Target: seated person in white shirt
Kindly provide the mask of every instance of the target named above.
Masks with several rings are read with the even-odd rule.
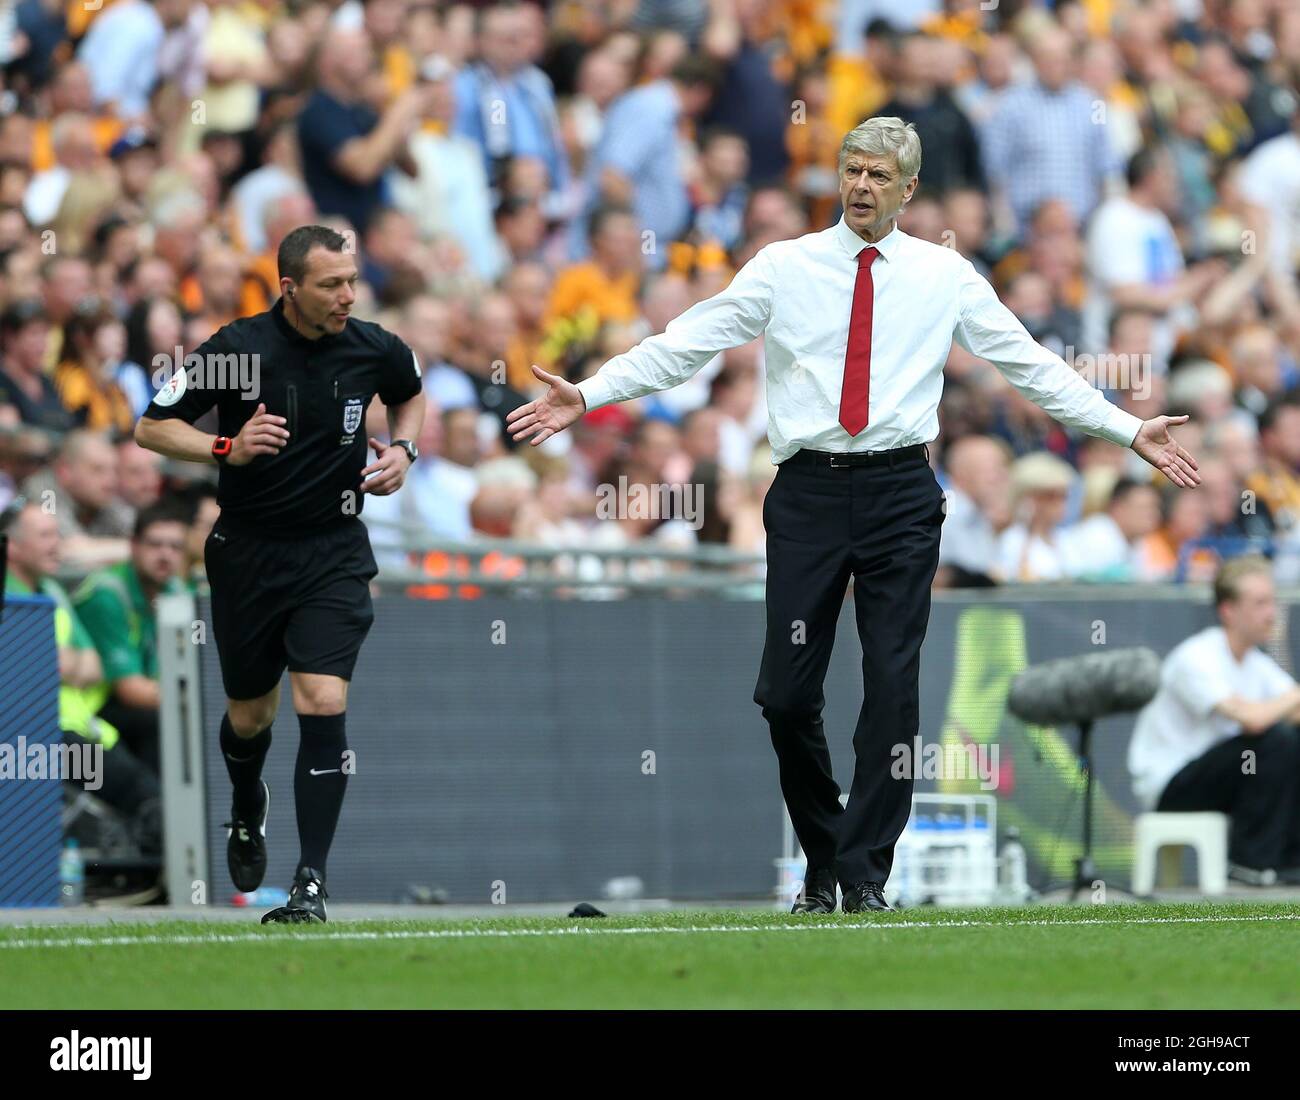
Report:
[[[1066,530],[1062,536],[1066,572],[1071,578],[1102,581],[1127,581],[1139,578],[1139,542],[1161,525],[1160,496],[1152,484],[1121,476],[1112,490],[1105,510],[1092,515]]]
[[[1010,520],[1010,449],[1001,439],[980,435],[967,435],[959,438],[944,450],[944,460],[948,484],[946,491],[946,517],[941,530],[940,563],[935,582],[936,587],[984,587],[998,583],[1001,577],[998,565],[998,532]]]
[[[1135,791],[1144,809],[1165,812],[1217,811],[1230,815],[1230,878],[1253,884],[1267,884],[1275,871],[1279,880],[1300,885],[1300,729],[1300,685],[1259,647],[1272,637],[1277,611],[1271,568],[1266,558],[1250,556],[1232,559],[1220,568],[1213,587],[1219,625],[1204,629],[1178,645],[1164,661],[1158,693],[1139,714],[1127,760]]]

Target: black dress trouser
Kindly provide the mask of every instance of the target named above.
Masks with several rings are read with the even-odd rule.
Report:
[[[778,758],[781,788],[796,834],[812,868],[831,869],[845,888],[862,881],[886,882],[892,865],[894,846],[910,815],[913,781],[911,769],[895,777],[895,745],[911,750],[919,728],[919,655],[929,619],[932,580],[937,569],[944,496],[924,455],[887,464],[833,468],[782,463],[762,509],[767,533],[766,640],[754,701],[762,708]],[[842,808],[823,728],[823,685],[849,577],[853,577],[856,618],[861,643],[864,699],[853,737],[856,765],[847,805]]]
[[[1293,725],[1281,722],[1258,735],[1240,735],[1220,741],[1175,774],[1162,792],[1156,808],[1158,812],[1194,812],[1215,811],[1230,815],[1229,861],[1253,869],[1285,869],[1300,867],[1300,731]]]

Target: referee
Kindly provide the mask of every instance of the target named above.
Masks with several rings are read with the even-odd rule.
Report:
[[[233,787],[227,865],[239,890],[256,890],[266,871],[265,829],[271,792],[261,777],[286,666],[301,733],[293,783],[301,854],[287,904],[264,915],[263,924],[325,921],[326,863],[352,765],[344,727],[348,686],[359,651],[374,618],[368,583],[378,571],[360,515],[365,493],[387,495],[400,488],[414,459],[425,407],[419,363],[408,345],[376,324],[350,319],[359,272],[341,234],[322,226],[303,226],[287,234],[277,250],[281,295],[269,311],[225,325],[179,365],[137,423],[135,441],[170,458],[219,464],[218,500],[222,512],[205,544],[205,566],[211,589],[212,623],[228,702],[219,739]],[[387,408],[391,445],[365,435],[366,412],[376,394]],[[215,406],[219,433],[213,437],[193,425]],[[367,441],[378,457],[368,464]]]
[[[1037,344],[961,253],[909,236],[895,222],[920,179],[921,145],[913,125],[890,116],[871,118],[845,136],[838,159],[843,218],[827,230],[763,246],[724,289],[576,385],[535,368],[550,390],[508,416],[515,439],[540,443],[596,408],[671,387],[686,380],[720,352],[763,336],[771,448],[779,470],[764,503],[767,550],[765,649],[754,695],[769,726],[786,805],[809,864],[797,913],[831,913],[838,907],[837,882],[846,913],[890,909],[883,896],[896,842],[911,812],[912,769],[896,775],[897,750],[912,748],[919,728],[919,661],[938,556],[945,500],[928,460],[928,443],[936,438],[943,373],[953,342],[991,362],[1015,388],[1059,421],[1131,449],[1181,487],[1199,483],[1195,461],[1167,431],[1188,417],[1159,416],[1144,422],[1113,405],[1055,354]],[[847,806],[841,806],[822,722],[823,686],[837,623],[850,578],[862,651],[864,702],[852,737],[856,760]]]

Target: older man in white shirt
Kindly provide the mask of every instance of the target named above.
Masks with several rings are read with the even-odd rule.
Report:
[[[1217,811],[1231,815],[1230,876],[1247,884],[1265,885],[1277,876],[1291,884],[1300,884],[1300,730],[1300,685],[1259,647],[1271,640],[1278,611],[1270,565],[1261,557],[1238,557],[1222,566],[1213,585],[1218,622],[1178,644],[1164,660],[1158,693],[1139,714],[1127,758],[1135,792],[1144,809],[1174,812]]]
[[[1197,483],[1196,463],[1167,431],[1187,417],[1160,417],[1144,422],[1111,404],[1056,355],[1037,344],[963,255],[899,231],[895,221],[917,185],[922,153],[914,127],[894,117],[876,117],[847,134],[839,153],[843,218],[828,230],[766,245],[737,273],[730,285],[576,385],[534,367],[548,393],[508,415],[513,438],[542,442],[592,409],[671,387],[688,378],[718,352],[764,336],[770,447],[779,472],[764,502],[768,561],[766,646],[754,697],[769,724],[787,807],[809,863],[796,912],[834,912],[838,879],[846,913],[889,908],[883,897],[897,839],[909,817],[913,782],[910,769],[895,769],[895,746],[912,744],[919,725],[919,654],[929,618],[931,584],[937,567],[944,498],[928,460],[927,443],[936,438],[944,368],[954,338],[970,353],[989,359],[1017,389],[1067,425],[1130,447],[1181,486]],[[854,733],[856,768],[847,805],[841,808],[822,725],[823,685],[840,609],[851,576],[863,652],[864,703]]]

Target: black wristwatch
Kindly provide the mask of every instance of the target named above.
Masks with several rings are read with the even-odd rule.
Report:
[[[419,458],[419,451],[415,443],[410,440],[402,439],[392,440],[392,445],[401,448],[407,453],[409,461],[413,464]]]
[[[214,439],[211,450],[211,452],[217,463],[224,466],[227,462],[233,448],[233,441],[230,437],[219,436]]]

